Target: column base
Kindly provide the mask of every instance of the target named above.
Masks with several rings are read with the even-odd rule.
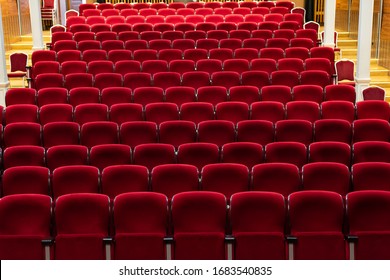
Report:
[[[5,95],[10,85],[9,81],[4,83],[0,83],[0,105],[4,107],[5,107],[6,103],[5,105]]]
[[[40,47],[40,46],[37,47],[32,47],[32,49],[33,51],[38,50],[43,50],[46,48],[43,46]]]
[[[335,44],[333,43],[325,43],[325,41],[322,45],[325,47],[327,47],[334,48],[335,46]]]
[[[363,101],[363,97],[362,92],[365,88],[369,87],[371,80],[370,78],[355,78],[356,86],[355,84],[356,96],[356,102],[361,101]]]

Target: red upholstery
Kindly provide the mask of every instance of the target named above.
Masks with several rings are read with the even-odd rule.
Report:
[[[161,193],[167,196],[169,200],[176,194],[178,193],[190,191],[197,191],[199,187],[199,183],[198,170],[195,166],[191,165],[181,164],[165,164],[154,167],[151,173],[151,191]]]
[[[10,167],[19,166],[45,166],[45,160],[44,162],[45,155],[45,151],[43,147],[35,146],[24,145],[22,146],[15,146],[6,148],[3,153],[3,166],[5,170]]]
[[[80,143],[90,148],[96,145],[105,144],[116,144],[119,142],[118,131],[118,126],[115,122],[101,121],[96,121],[94,122],[90,122],[86,123],[81,126],[80,137]]]
[[[214,143],[221,147],[224,143],[234,142],[235,138],[235,132],[234,123],[230,121],[224,120],[207,120],[199,123],[198,126],[198,141],[201,142]]]
[[[22,260],[31,259],[42,260],[46,258],[41,241],[50,237],[50,231],[52,199],[49,196],[36,194],[20,194],[5,197],[0,200],[0,215],[1,219],[0,236],[0,256],[2,260]]]
[[[100,145],[93,146],[90,150],[90,154],[89,161],[90,159],[90,164],[96,167],[101,171],[106,167],[113,165],[125,165],[131,163],[131,149],[129,146],[120,144],[104,144]]]
[[[344,207],[341,195],[333,192],[319,191],[302,191],[290,195],[288,199],[289,214],[291,227],[291,234],[297,238],[297,242],[294,245],[294,259],[304,259],[308,260],[321,259],[346,259],[347,255],[343,232]]]
[[[301,186],[301,180],[299,170],[295,165],[287,163],[265,163],[254,166],[252,170],[251,185],[251,190],[256,191],[266,191],[279,193],[286,197],[290,194],[299,190]]]
[[[201,173],[201,182],[202,190],[208,191],[219,192],[223,194],[228,198],[233,194],[237,192],[247,191],[249,188],[249,171],[248,167],[242,164],[232,163],[218,163],[214,164],[210,164],[203,167]]]
[[[118,195],[123,193],[132,192],[142,192],[148,190],[149,180],[149,173],[147,168],[143,166],[135,165],[115,165],[104,168],[101,174],[101,187],[102,193],[108,195],[112,200]]]
[[[285,85],[268,85],[270,86],[266,86],[262,87],[261,92],[261,100],[264,101],[271,101],[283,103],[284,105],[292,100],[291,88]]]
[[[218,163],[220,155],[218,146],[216,144],[208,143],[201,143],[197,142],[195,143],[191,143],[183,144],[178,147],[177,156],[177,162],[181,164],[188,164],[193,165],[197,167],[199,171],[207,164]]]
[[[323,119],[315,121],[314,126],[314,138],[316,142],[327,141],[333,141],[342,142],[347,144],[351,143],[352,136],[352,132],[351,125],[348,121],[340,119]]]
[[[196,127],[195,123],[189,121],[177,120],[173,120],[171,121],[165,121],[160,123],[159,128],[159,139],[160,143],[165,143],[174,145],[176,149],[180,145],[186,143],[191,143],[196,141],[197,134],[196,131]]]
[[[264,159],[264,155],[263,148],[260,144],[256,143],[246,142],[235,142],[231,143],[227,143],[222,146],[222,150],[221,161],[223,163],[237,163],[242,164],[247,166],[249,170],[255,165],[262,163]]]
[[[125,122],[121,124],[120,129],[120,142],[123,144],[128,145],[133,148],[139,144],[150,143],[157,143],[157,125],[153,122],[137,121],[133,121]]]
[[[366,162],[390,162],[390,157],[389,159],[390,151],[390,143],[386,142],[374,141],[364,141],[353,144],[352,150],[353,148],[353,163]]]
[[[313,138],[313,133],[312,122],[305,120],[280,120],[275,123],[275,141],[278,142],[286,142],[286,141],[303,143],[307,146],[312,142]]]
[[[381,141],[388,142],[390,138],[390,129],[389,122],[384,120],[376,119],[362,119],[354,121],[353,126],[353,142],[366,141]]]
[[[15,146],[24,145],[41,146],[41,126],[35,123],[17,122],[19,123],[11,123],[5,126],[4,131],[4,147],[8,147]]]
[[[57,145],[47,149],[46,160],[47,167],[52,171],[59,167],[63,166],[78,165],[88,165],[88,159],[89,153],[87,147],[80,145]]]
[[[115,242],[114,259],[124,259],[128,260],[133,259],[165,259],[165,250],[163,240],[166,234],[168,218],[167,205],[167,198],[162,194],[146,192],[138,192],[136,193],[129,193],[118,195],[114,201],[114,223],[116,232],[115,235]]]
[[[109,198],[101,194],[89,194],[84,193],[80,194],[75,194],[63,195],[57,199],[55,212],[57,236],[55,242],[55,259],[105,259],[103,239],[108,236],[109,220]]]
[[[56,168],[53,172],[52,183],[52,188],[53,196],[55,199],[66,194],[81,193],[98,193],[99,183],[99,172],[98,168],[92,166],[78,165],[74,165],[70,166],[64,166]],[[58,200],[57,202],[57,208],[58,206]],[[82,230],[81,228],[78,230]]]
[[[354,258],[362,260],[363,259],[368,260],[389,259],[389,251],[385,249],[388,247],[389,223],[388,215],[389,211],[389,193],[386,191],[358,191],[347,194],[347,215],[349,222],[349,234],[353,236],[357,236],[358,240],[355,244],[355,253]]]
[[[55,122],[49,123],[44,125],[42,135],[43,133],[43,144],[45,148],[49,148],[53,146],[60,145],[79,145],[79,134],[80,128],[77,123],[69,122]]]
[[[284,229],[285,219],[285,204],[283,196],[279,194],[268,192],[243,192],[232,195],[230,205],[230,217],[232,229],[232,234],[235,238],[234,259],[285,259]]]
[[[36,194],[49,195],[49,171],[46,167],[32,166],[19,166],[10,168],[4,171],[2,179],[2,195],[4,196],[18,194]]]
[[[310,144],[309,149],[309,162],[336,162],[344,164],[350,167],[351,161],[351,148],[349,144],[340,142],[325,141],[323,142],[317,142]]]
[[[390,173],[389,172],[389,167],[390,167],[389,163],[377,162],[360,162],[362,163],[357,163],[352,166],[352,179],[354,191],[367,190],[381,190],[388,191],[390,188],[388,177]]]
[[[265,158],[265,162],[282,162],[294,164],[300,169],[303,165],[307,163],[307,152],[306,147],[304,144],[296,142],[275,142],[266,145],[265,150],[266,157]]]
[[[156,143],[150,143],[146,144],[141,144],[135,147],[133,154],[133,163],[135,164],[142,165],[146,166],[151,171],[155,166],[163,164],[171,164],[176,162],[176,159],[174,146],[168,144]]]
[[[174,249],[174,259],[225,259],[225,248],[224,241],[226,221],[226,199],[222,194],[210,192],[186,192],[175,195],[172,200],[172,218],[175,244]]]
[[[302,169],[303,190],[324,190],[329,191],[336,192],[344,196],[350,191],[350,174],[348,166],[340,163],[326,162],[307,163]]]
[[[252,142],[260,144],[264,146],[269,143],[274,142],[274,127],[272,122],[264,120],[245,120],[237,123],[236,127],[237,133],[237,142]]]

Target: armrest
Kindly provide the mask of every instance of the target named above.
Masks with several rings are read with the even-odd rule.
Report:
[[[53,238],[49,238],[47,239],[43,239],[41,242],[41,243],[44,247],[45,256],[45,260],[50,260],[51,258],[51,252],[50,248],[53,243],[54,245],[54,240]]]
[[[358,237],[356,236],[351,235],[347,235],[346,238],[347,241],[351,243],[356,243],[358,241]]]
[[[298,237],[292,236],[286,236],[286,239],[287,243],[292,244],[296,243],[298,239],[296,238]]]

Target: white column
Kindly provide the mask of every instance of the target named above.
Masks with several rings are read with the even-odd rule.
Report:
[[[59,23],[65,26],[66,19],[65,17],[65,13],[67,9],[66,5],[66,1],[58,1],[57,8],[59,12],[57,12],[60,18],[59,19]]]
[[[5,94],[8,88],[10,83],[9,82],[7,74],[6,65],[5,49],[4,44],[4,36],[2,20],[2,12],[1,3],[0,6],[0,55],[0,104],[1,106],[5,106]]]
[[[334,40],[335,22],[336,4],[336,0],[327,0],[325,1],[324,22],[324,39],[323,46],[328,47],[334,48],[335,46]]]
[[[33,46],[32,50],[42,50],[44,49],[44,45],[42,28],[41,7],[41,1],[33,0],[29,0],[30,13],[30,17],[32,30]]]
[[[368,87],[371,80],[370,75],[370,66],[371,52],[372,36],[373,16],[374,0],[366,0],[360,1],[359,12],[358,37],[357,63],[356,70],[356,78],[355,76],[356,85],[357,101],[363,100],[362,94],[362,90],[367,87]]]

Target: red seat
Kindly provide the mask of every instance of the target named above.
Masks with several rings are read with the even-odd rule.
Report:
[[[245,165],[251,171],[252,167],[263,162],[264,160],[264,155],[263,148],[260,144],[256,143],[248,142],[235,142],[231,143],[227,143],[222,146],[222,150],[221,163],[236,163]]]
[[[60,145],[79,145],[79,134],[80,128],[77,123],[69,122],[53,122],[43,125],[43,144],[45,148],[49,148],[53,146]]]
[[[269,163],[276,162],[281,162],[295,164],[300,170],[303,165],[307,163],[307,149],[305,145],[301,143],[295,142],[275,142],[266,145],[265,150],[266,156],[265,162]]]
[[[108,106],[104,104],[91,104],[87,103],[85,104],[81,104],[75,107],[74,112],[74,121],[80,124],[81,125],[88,122],[101,121],[107,121],[108,119]]]
[[[274,162],[272,163],[264,163],[256,165],[252,168],[251,181],[251,190],[255,191],[279,193],[280,194],[287,198],[290,194],[300,190],[301,186],[301,179],[299,170],[297,166],[289,163]]]
[[[195,123],[189,121],[177,120],[170,121],[165,121],[160,123],[159,128],[159,142],[173,145],[176,148],[182,144],[187,143],[195,142],[197,136]]]
[[[103,240],[108,234],[110,212],[109,211],[109,197],[99,194],[72,194],[57,198],[55,215],[56,219],[56,230],[57,234],[55,242],[56,246],[55,255],[55,259],[105,259],[106,254],[103,244]],[[73,249],[77,247],[77,252]]]
[[[146,167],[137,165],[112,165],[114,166],[109,166],[103,169],[101,176],[101,185],[102,193],[108,195],[110,199],[114,199],[118,195],[123,193],[132,192],[143,192],[148,190],[149,180],[149,173]]]
[[[387,191],[368,191],[360,191],[352,192],[347,195],[347,216],[349,223],[349,236],[353,237],[350,242],[350,246],[353,246],[353,255],[350,257],[357,260],[370,260],[389,259],[388,253],[389,252],[383,249],[387,247],[388,225],[387,219],[389,203],[389,195]]]
[[[350,174],[349,167],[345,165],[340,163],[328,162],[316,162],[307,164],[302,168],[302,172],[303,190],[317,190],[330,191],[338,193],[343,196],[345,196],[349,192],[351,187],[350,180]]]
[[[118,104],[114,104],[111,106],[109,114],[110,114],[110,121],[116,122],[119,126],[120,125],[125,122],[132,121],[141,121],[144,119],[143,114],[143,107],[141,104],[119,103]]]
[[[134,148],[133,157],[133,162],[134,164],[146,166],[150,171],[156,166],[164,164],[172,164],[176,162],[176,159],[174,146],[168,144],[156,143],[149,143],[147,144],[142,144],[138,145]]]
[[[298,192],[290,195],[288,200],[289,204],[289,211],[291,227],[291,233],[298,241],[293,245],[293,252],[290,252],[294,259],[346,259],[346,244],[343,233],[344,213],[344,207],[341,195],[333,192],[319,191],[306,191],[304,192]],[[320,219],[321,223],[317,223]]]
[[[33,166],[19,166],[10,168],[4,171],[2,179],[2,196],[4,197],[9,195],[24,194],[36,194],[49,195],[49,184],[50,174],[49,170],[45,167]]]
[[[77,165],[77,166],[88,165],[88,160],[89,154],[87,146],[77,145],[79,144],[69,145],[65,144],[63,145],[59,145],[48,148],[46,156],[46,163],[48,168],[52,172],[57,168],[64,166],[68,166]]]
[[[89,160],[91,165],[96,167],[102,172],[104,168],[114,165],[124,165],[131,164],[131,149],[129,146],[120,144],[104,144],[100,145],[96,145],[90,149],[90,153]]]
[[[207,121],[203,121],[198,124],[198,142],[202,142],[213,143],[221,147],[223,145],[226,143],[233,142],[235,141],[235,132],[234,123],[230,121],[222,120],[209,120]]]
[[[226,198],[221,194],[210,192],[186,192],[175,195],[172,200],[172,220],[173,224],[175,245],[174,250],[174,259],[225,259],[225,246],[224,241],[226,221]]]
[[[305,144],[307,147],[313,140],[313,133],[312,122],[305,120],[301,120],[280,120],[275,123],[275,142],[297,142]]]
[[[219,162],[219,149],[217,145],[210,143],[203,143],[197,142],[195,143],[188,143],[180,145],[177,152],[177,162],[181,164],[187,164],[197,166],[199,172],[205,165]]]
[[[259,102],[256,102],[252,103],[251,108],[251,119],[254,120],[265,120],[270,121],[274,123],[277,121],[285,119],[285,111],[283,103],[271,101],[263,101]]]
[[[192,165],[180,164],[165,164],[154,167],[151,173],[151,188],[153,192],[161,193],[167,196],[169,200],[177,193],[192,191],[197,191],[199,187],[199,182],[198,171],[196,167]]]
[[[20,194],[5,197],[0,200],[0,215],[2,222],[2,227],[0,233],[0,257],[4,260],[17,260],[28,259],[43,260],[50,257],[50,255],[45,255],[45,247],[41,242],[51,235],[50,230],[52,206],[52,201],[50,197],[46,195],[32,194]]]
[[[81,144],[86,146],[90,148],[96,145],[107,144],[115,144],[119,143],[118,130],[118,126],[115,122],[101,121],[95,121],[93,122],[84,123],[81,127],[80,140]]]
[[[115,199],[114,204],[115,247],[114,254],[114,259],[124,259],[128,260],[133,259],[148,259],[153,260],[166,258],[164,239],[167,229],[168,212],[167,209],[167,197],[161,194],[156,193],[138,192],[136,193],[127,193],[118,195]]]
[[[133,148],[138,145],[142,144],[151,143],[157,143],[158,135],[157,125],[155,123],[146,121],[130,121],[121,124],[120,129],[120,143],[127,145]]]
[[[351,148],[349,144],[340,142],[326,141],[321,142],[317,142],[310,144],[309,149],[309,162],[336,162],[344,164],[350,167],[351,161]]]
[[[286,258],[284,235],[284,227],[286,219],[284,197],[278,194],[267,192],[243,192],[232,195],[230,202],[230,217],[232,230],[232,234],[235,240],[234,253],[234,259],[242,260],[251,259],[251,260],[258,259],[278,259],[282,260]],[[262,223],[253,222],[259,219],[263,220]],[[245,3],[252,3],[250,2],[242,2]]]
[[[257,143],[264,146],[269,143],[274,142],[274,126],[272,122],[264,120],[245,120],[237,123],[236,127],[237,131],[237,142],[250,142]]]
[[[332,141],[341,142],[349,144],[351,143],[352,136],[352,132],[351,125],[348,121],[340,119],[321,119],[323,120],[318,120],[314,122],[314,137],[316,142],[327,141]]]

